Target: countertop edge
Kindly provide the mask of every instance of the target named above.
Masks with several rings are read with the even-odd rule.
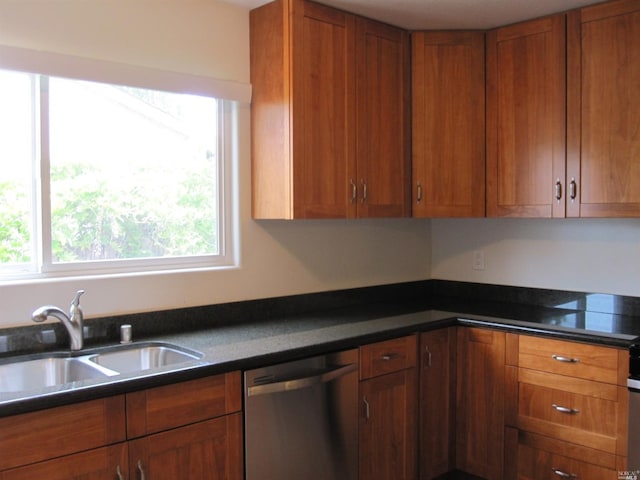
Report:
[[[286,332],[286,319],[281,321],[279,334],[277,322],[271,324],[271,334],[234,343],[219,343],[207,348],[202,347],[208,337],[221,339],[215,336],[225,330],[227,335],[231,332],[237,333],[247,325],[221,329],[210,329],[185,333],[155,336],[143,340],[173,343],[192,349],[203,351],[204,356],[201,360],[190,362],[179,368],[164,368],[141,374],[123,375],[92,383],[88,382],[54,391],[34,392],[26,396],[17,394],[0,394],[0,417],[13,415],[156,387],[236,370],[245,370],[334,351],[353,348],[366,344],[400,336],[454,326],[469,326],[498,329],[515,333],[536,335],[626,349],[635,340],[632,335],[610,334],[580,329],[557,327],[530,322],[438,310],[427,309],[414,312],[350,322],[342,322],[326,326],[319,319],[317,328],[290,332]],[[240,354],[243,349],[253,349],[252,353]]]

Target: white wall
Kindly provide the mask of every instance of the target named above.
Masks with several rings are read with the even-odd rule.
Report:
[[[640,219],[563,219],[559,220],[543,219],[447,219],[432,221],[432,278],[451,280],[592,292],[640,296]],[[484,252],[485,270],[472,270],[473,254],[475,250]]]
[[[239,112],[239,164],[241,251],[241,266],[237,269],[209,272],[50,281],[0,286],[0,326],[30,324],[30,311],[43,304],[53,304],[66,308],[77,288],[86,289],[83,304],[87,318],[124,313],[219,303],[232,301],[426,279],[429,275],[430,249],[430,221],[405,219],[396,220],[257,222],[250,219],[250,158],[249,105],[243,105]],[[211,0],[90,0],[1,0],[0,5],[0,45],[16,46],[190,73],[249,83],[249,59],[248,10]]]

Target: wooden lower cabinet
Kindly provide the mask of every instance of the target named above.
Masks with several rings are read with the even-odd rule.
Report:
[[[136,472],[139,477],[151,480],[173,480],[186,477],[192,480],[243,480],[242,435],[242,414],[236,413],[172,430],[151,435],[129,442],[129,472]]]
[[[0,472],[0,480],[34,480],[38,479],[57,480],[103,480],[126,479],[130,478],[127,469],[127,443],[121,443],[109,446],[46,461]]]
[[[13,416],[0,418],[0,480],[29,480],[36,479],[59,480],[155,480],[188,478],[192,480],[243,480],[243,432],[241,406],[242,394],[240,372],[223,374],[96,400]]]
[[[366,369],[373,377],[363,379],[360,384],[361,411],[359,425],[359,459],[360,470],[359,479],[364,480],[412,480],[417,478],[417,462],[416,458],[417,446],[417,399],[416,336],[410,336],[403,339],[369,345],[361,348],[361,379],[363,375],[362,365],[373,365],[372,369]],[[392,363],[398,365],[399,370],[389,373],[380,374],[385,363]]]
[[[486,479],[495,480],[503,480],[505,407],[505,368],[506,334],[495,330],[464,327],[458,329],[457,339],[456,422],[456,467],[460,470]]]
[[[628,374],[628,351],[624,349],[524,335],[518,335],[512,349],[517,359],[514,375],[508,388],[513,394],[511,401],[516,407],[514,414],[509,416],[506,432],[507,442],[505,462],[505,478],[517,478],[522,480],[550,478],[618,479],[618,472],[626,470],[628,415],[628,392],[625,379]]]
[[[452,327],[423,333],[420,337],[420,353],[419,357],[420,367],[419,420],[419,480],[429,480],[434,479],[452,470],[455,464],[455,377],[456,328]]]
[[[511,478],[521,480],[546,480],[560,478],[595,480],[617,479],[620,471],[624,470],[623,466],[616,463],[615,456],[604,452],[578,446],[552,438],[513,428],[506,428],[507,443],[506,448],[509,453],[505,463],[505,478]]]

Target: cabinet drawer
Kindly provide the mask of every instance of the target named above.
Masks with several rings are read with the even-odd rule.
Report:
[[[625,454],[624,431],[620,428],[625,419],[621,417],[626,415],[625,402],[617,399],[625,394],[623,387],[614,387],[614,391],[607,391],[608,384],[584,381],[595,385],[587,385],[584,390],[596,390],[598,385],[603,385],[605,394],[598,396],[591,396],[580,393],[521,382],[518,388],[518,427],[524,430],[550,436],[557,439],[607,452]]]
[[[360,378],[365,379],[417,366],[417,340],[415,335],[390,340],[367,345],[360,348]]]
[[[618,478],[618,470],[606,468],[601,466],[588,463],[583,461],[542,450],[520,443],[518,447],[518,459],[517,466],[519,479],[534,480],[545,480],[565,478],[580,479],[588,480],[593,479],[614,479]]]
[[[127,446],[124,442],[111,446],[94,449],[88,451],[12,469],[4,472],[0,472],[0,480],[31,480],[38,479],[55,480],[88,479],[106,479],[129,478],[128,471]],[[122,476],[118,478],[118,471]]]
[[[532,369],[607,383],[626,385],[626,365],[624,365],[624,375],[620,363],[621,349],[584,344],[523,335],[519,340],[519,352],[518,359],[520,367]]]
[[[154,388],[132,393],[126,395],[127,417],[127,438],[133,438],[169,429],[239,411],[241,407],[242,394],[241,377],[239,372],[231,372],[200,379]]]
[[[124,396],[117,396],[1,418],[0,419],[0,470],[11,468],[100,447],[125,440],[125,407]]]

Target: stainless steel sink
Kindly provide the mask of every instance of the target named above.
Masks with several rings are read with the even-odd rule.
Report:
[[[118,374],[93,365],[78,358],[49,356],[41,358],[28,359],[0,365],[0,392],[14,392],[40,390],[44,388],[81,381],[106,377]]]
[[[130,345],[122,345],[72,353],[60,352],[27,356],[6,361],[0,362],[0,392],[21,392],[42,390],[46,388],[101,378],[105,379],[122,374],[140,372],[151,369],[169,366],[178,366],[182,363],[201,359],[203,355],[199,352],[185,349],[175,345],[159,343],[135,343]]]
[[[201,353],[185,349],[177,346],[164,344],[152,344],[147,344],[127,346],[122,346],[110,351],[105,351],[89,357],[90,361],[107,368],[122,373],[128,373],[179,364],[181,363],[200,359],[203,355]]]

